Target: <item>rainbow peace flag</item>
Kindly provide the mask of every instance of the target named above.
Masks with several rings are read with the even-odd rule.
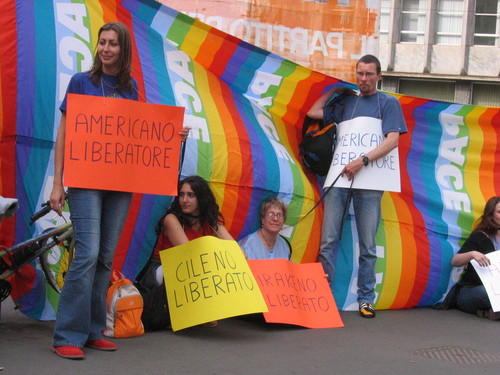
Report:
[[[287,225],[295,262],[314,262],[317,258],[322,217],[322,206],[306,216],[321,195],[315,177],[302,167],[298,157],[302,122],[306,112],[319,95],[331,85],[354,86],[303,67],[222,32],[152,0],[91,0],[76,2],[59,0],[36,2],[5,0],[0,3],[0,120],[0,196],[19,198],[20,208],[15,220],[4,220],[0,228],[0,243],[11,244],[27,238],[44,227],[34,229],[28,225],[29,217],[49,196],[52,184],[54,142],[60,118],[59,107],[71,75],[90,68],[99,27],[104,23],[117,20],[126,24],[132,32],[134,47],[134,76],[139,83],[140,95],[150,103],[182,106],[186,108],[185,124],[193,128],[187,143],[181,176],[199,175],[209,180],[231,234],[237,239],[259,228],[258,209],[261,201],[270,195],[281,197],[289,206]],[[382,219],[377,239],[379,258],[377,264],[377,309],[406,308],[429,305],[439,301],[457,275],[451,273],[450,260],[490,196],[499,194],[499,149],[500,109],[451,104],[398,95],[410,131],[400,141],[402,193],[384,193]],[[172,197],[135,194],[113,266],[134,279],[149,257],[156,239],[154,227],[170,203]],[[14,288],[12,296],[26,315],[43,320],[54,319],[58,296],[47,285],[40,270],[33,264],[24,268],[12,281]],[[353,217],[349,214],[337,260],[335,299],[340,309],[350,309],[356,300],[357,255],[357,235]]]

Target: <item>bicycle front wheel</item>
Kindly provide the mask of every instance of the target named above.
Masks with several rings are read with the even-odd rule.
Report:
[[[39,258],[41,267],[48,283],[56,292],[60,293],[64,284],[64,279],[74,255],[74,240],[71,235],[70,237],[58,243],[52,242],[52,246],[49,244],[43,244],[49,247],[47,251],[43,252]]]

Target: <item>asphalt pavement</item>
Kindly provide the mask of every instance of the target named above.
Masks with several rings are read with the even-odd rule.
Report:
[[[118,346],[117,352],[102,352],[85,348],[86,358],[82,360],[62,359],[51,352],[50,345],[53,322],[42,322],[31,319],[16,311],[10,298],[2,303],[0,321],[0,375],[37,374],[121,374],[156,374],[180,375],[239,374],[265,375],[280,374],[305,374],[309,375],[362,374],[370,375],[385,374],[496,374],[500,373],[500,321],[492,321],[455,310],[441,311],[430,308],[378,311],[375,319],[362,319],[357,312],[340,312],[345,327],[329,329],[308,329],[289,325],[267,324],[261,321],[233,318],[220,321],[216,328],[194,327],[176,332],[166,331],[147,333],[140,337],[114,340]]]

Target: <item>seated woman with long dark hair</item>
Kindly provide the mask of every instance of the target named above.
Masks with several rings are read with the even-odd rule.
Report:
[[[179,181],[178,195],[174,199],[170,207],[163,218],[159,222],[157,227],[158,239],[152,257],[139,277],[137,283],[141,292],[153,290],[163,284],[163,270],[161,266],[159,252],[188,242],[199,237],[211,235],[226,240],[234,240],[230,234],[224,226],[224,220],[208,183],[202,178],[198,176],[191,176]],[[145,298],[145,314],[155,314],[155,311],[147,311],[146,302],[147,297],[143,294]],[[155,330],[155,328],[148,329],[148,322],[144,320],[145,315],[143,313],[143,320],[146,330]],[[163,299],[165,294],[163,291]]]

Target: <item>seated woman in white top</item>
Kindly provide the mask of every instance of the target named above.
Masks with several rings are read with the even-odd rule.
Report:
[[[289,242],[279,234],[286,220],[287,212],[287,205],[281,200],[275,197],[271,197],[264,200],[261,205],[259,215],[261,222],[261,228],[238,241],[239,244],[245,253],[247,259],[273,259],[282,258],[290,260],[291,250]]]

